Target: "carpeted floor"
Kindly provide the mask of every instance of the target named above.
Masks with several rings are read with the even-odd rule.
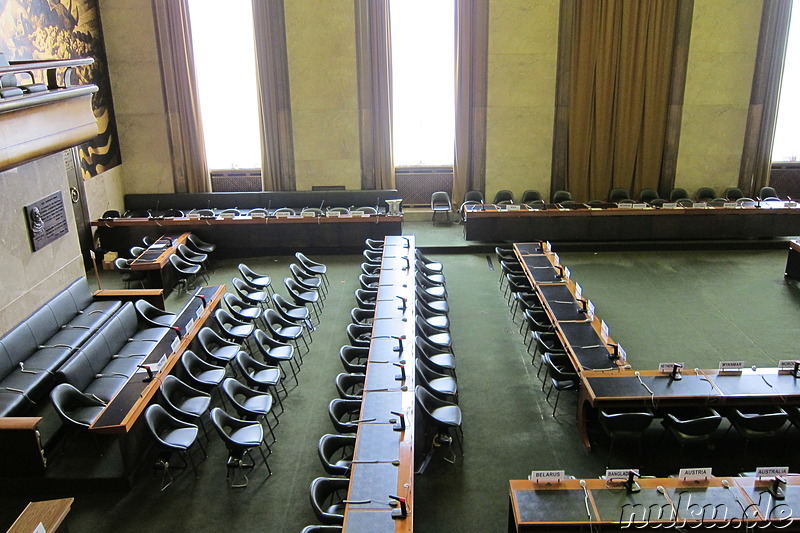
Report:
[[[608,446],[598,434],[598,451],[589,454],[580,444],[575,425],[575,394],[563,393],[556,418],[551,416],[552,404],[547,403],[520,336],[497,285],[498,271],[492,270],[485,254],[434,255],[445,264],[465,438],[465,456],[452,465],[441,459],[448,450],[439,450],[425,474],[416,477],[415,520],[416,532],[499,531],[506,527],[508,480],[523,478],[533,469],[564,469],[577,476],[594,477],[604,473]],[[683,360],[688,366],[716,367],[719,359],[738,359],[761,366],[796,356],[793,344],[800,307],[799,286],[782,278],[786,251],[662,252],[564,253],[560,256],[610,327],[611,335],[625,347],[635,368],[653,368],[661,361]],[[197,481],[186,471],[162,494],[146,463],[130,492],[79,493],[68,521],[72,531],[258,531],[295,532],[317,521],[308,502],[308,485],[314,477],[324,475],[315,450],[320,436],[333,430],[325,406],[336,394],[332,379],[341,369],[337,351],[343,344],[361,260],[359,256],[321,256],[329,268],[331,288],[317,333],[301,372],[299,386],[289,391],[270,462],[275,475],[267,480],[264,468],[254,470],[247,490],[226,489],[224,447],[214,434],[210,436],[209,457],[200,464]],[[728,423],[724,421],[714,453],[702,449],[684,456],[684,463],[713,464],[716,474],[731,474],[740,467],[753,468],[756,461],[782,461],[768,449],[759,449],[759,458],[742,458],[741,443],[733,432],[723,440]],[[641,467],[644,474],[665,475],[676,469],[673,444],[661,437],[660,425],[655,424],[646,439],[643,458],[633,449],[614,450],[613,466]],[[252,269],[272,275],[279,292],[286,294],[280,281],[288,272],[289,256],[246,259]],[[0,527],[23,507],[26,496],[0,498]],[[236,261],[221,261],[211,282],[227,284],[235,273]],[[179,308],[184,297],[170,297],[168,307]],[[114,276],[106,276],[104,284],[116,283]]]

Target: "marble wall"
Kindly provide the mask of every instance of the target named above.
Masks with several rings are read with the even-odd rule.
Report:
[[[525,189],[537,189],[545,196],[549,195],[551,169],[558,34],[559,0],[493,0],[490,4],[487,113],[486,194],[489,199],[500,189],[512,189],[519,198]]]
[[[676,187],[683,187],[693,194],[699,187],[710,186],[720,193],[728,186],[737,186],[751,89],[761,16],[762,2],[750,0],[703,0],[694,2],[694,8],[684,104],[676,176]]]
[[[4,199],[0,204],[0,246],[4,252],[0,256],[0,268],[4,281],[0,286],[0,333],[6,331],[24,319],[55,294],[77,278],[84,275],[83,262],[78,241],[73,213],[69,201],[68,183],[62,154],[58,153],[4,172],[0,172],[0,197]],[[70,230],[67,234],[36,252],[32,250],[27,227],[24,206],[57,191],[61,191]]]
[[[360,158],[358,96],[355,35],[355,11],[352,1],[321,2],[313,0],[291,0],[285,2],[285,12],[297,190],[311,189],[312,185],[344,185],[349,189],[360,189]]]

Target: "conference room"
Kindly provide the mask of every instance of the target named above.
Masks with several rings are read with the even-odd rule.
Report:
[[[4,282],[0,307],[0,529],[65,525],[77,531],[153,530],[383,531],[464,531],[620,528],[621,504],[666,505],[661,525],[689,518],[683,493],[760,525],[779,526],[795,504],[797,402],[794,333],[800,298],[796,280],[798,170],[788,109],[792,106],[792,2],[504,0],[310,2],[306,0],[231,2],[74,0],[68,4],[3,4],[0,66],[0,184]],[[194,417],[175,409],[188,399],[198,410]],[[747,427],[752,418],[770,418],[766,429]],[[170,443],[165,427],[189,440]],[[257,437],[238,442],[233,427]]]

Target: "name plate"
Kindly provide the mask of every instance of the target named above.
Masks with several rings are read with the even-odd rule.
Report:
[[[256,212],[250,214],[250,217],[256,219],[262,219],[266,218],[266,214],[263,212]]]
[[[233,214],[235,213],[222,213],[221,215],[220,213],[220,218],[225,219],[233,219],[235,215]]]
[[[634,205],[635,204],[627,203],[620,203],[619,205],[618,203],[618,208],[623,209],[632,209]]]
[[[693,209],[694,208],[705,208],[707,207],[707,203],[705,202],[696,202],[692,204]]]
[[[788,465],[783,467],[757,467],[755,471],[755,475],[757,478],[772,477],[781,476],[785,476],[789,473],[789,469]]]
[[[721,361],[719,365],[718,371],[721,373],[732,373],[741,372],[744,366],[744,361]]]
[[[563,277],[568,280],[569,278],[570,280],[571,273],[570,269],[568,267],[564,267],[563,270]]]
[[[542,246],[544,253],[550,253],[551,249],[551,244],[549,241],[545,241]]]
[[[783,373],[792,372],[796,363],[799,361],[795,360],[779,360],[778,366],[779,372]]]
[[[729,209],[738,207],[738,204],[735,202],[727,202],[723,203],[723,208],[725,208]]]
[[[177,336],[176,337],[172,342],[170,346],[172,353],[176,352],[177,349],[180,343],[180,338],[181,337]]]
[[[290,214],[289,212],[285,211],[279,211],[275,212],[275,217],[278,218],[288,218]]]
[[[619,343],[617,346],[617,353],[619,358],[623,363],[627,363],[627,353],[624,349]]]
[[[634,209],[646,209],[648,206],[648,204],[644,203],[637,203],[633,204],[633,206]]]
[[[520,209],[520,205],[516,204],[510,204],[505,206],[508,211],[519,211]]]
[[[554,266],[558,266],[560,264],[559,262],[559,258],[558,254],[553,254],[553,262]]]
[[[679,470],[678,478],[685,481],[694,480],[707,480],[713,476],[711,467],[707,467],[705,468],[688,468]]]
[[[300,215],[304,218],[314,218],[316,215],[317,214],[311,211],[303,211]]]
[[[664,362],[666,363],[660,363],[658,369],[660,373],[665,374],[671,374],[674,366],[676,363],[685,367],[684,363],[668,362]]]
[[[677,203],[675,202],[667,202],[669,203],[664,203],[662,206],[662,208],[667,209],[673,209],[677,208]]]
[[[201,304],[197,309],[195,313],[195,317],[199,319],[202,314],[204,310],[204,308]]]
[[[561,483],[565,478],[565,470],[555,470],[553,471],[532,471],[529,479],[535,483]]]
[[[200,215],[197,213],[188,213],[185,217],[192,220],[196,220],[200,219]]]
[[[591,320],[594,318],[595,314],[595,306],[591,300],[587,301],[586,309],[587,317]]]
[[[605,321],[603,321],[605,320],[601,321],[601,336],[604,341],[604,342],[608,342],[609,338],[609,328]]]
[[[579,283],[576,283],[575,286],[575,296],[577,300],[580,300],[582,296],[582,288]]]
[[[351,218],[354,216],[350,213],[339,213],[339,218]]]
[[[793,208],[797,207],[797,203],[793,201],[788,201],[790,202],[785,202],[784,205],[785,208]]]
[[[630,472],[634,472],[638,476],[640,472],[639,469],[607,469],[605,473],[605,478],[608,480],[627,480],[629,476]]]

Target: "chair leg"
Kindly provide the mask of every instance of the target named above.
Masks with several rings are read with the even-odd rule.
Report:
[[[555,399],[552,413],[552,417],[555,417],[555,415],[559,400],[560,396],[560,390],[557,390],[557,394]]]

